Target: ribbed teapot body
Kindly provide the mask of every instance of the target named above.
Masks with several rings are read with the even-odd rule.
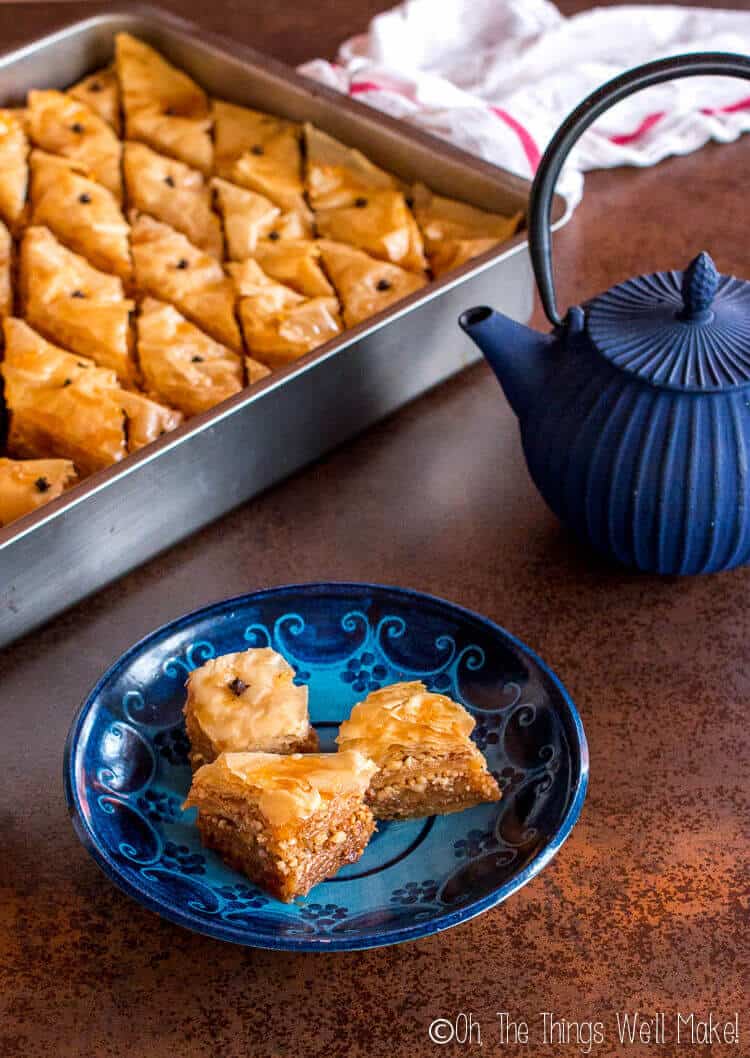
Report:
[[[665,574],[691,574],[727,569],[750,561],[750,507],[748,459],[750,443],[750,386],[711,392],[688,392],[660,387],[618,369],[590,347],[558,357],[553,377],[521,421],[523,447],[533,480],[555,514],[602,553],[634,568]]]

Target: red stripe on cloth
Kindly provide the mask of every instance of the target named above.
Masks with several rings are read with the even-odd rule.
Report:
[[[510,114],[502,108],[496,107],[491,107],[492,112],[498,117],[516,133],[526,156],[531,172],[535,173],[541,158],[541,153],[534,139],[528,130]]]
[[[385,91],[384,87],[374,82],[366,81],[351,83],[349,90],[350,95],[355,95],[375,91]]]
[[[632,133],[614,135],[609,137],[611,142],[618,145],[626,145],[635,142],[643,136],[664,117],[666,112],[656,112],[647,116]]]
[[[719,107],[712,107],[702,108],[701,112],[707,115],[726,113],[732,113],[750,108],[750,95],[734,103]]]

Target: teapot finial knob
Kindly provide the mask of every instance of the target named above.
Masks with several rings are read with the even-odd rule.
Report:
[[[683,274],[681,288],[683,308],[679,314],[679,318],[686,321],[702,322],[711,317],[710,307],[717,290],[719,281],[719,274],[711,257],[707,252],[702,252],[688,265]]]

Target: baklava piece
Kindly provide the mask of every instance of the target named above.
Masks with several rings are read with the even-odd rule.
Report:
[[[437,276],[456,268],[472,258],[511,238],[517,230],[523,215],[519,212],[508,217],[484,211],[468,204],[437,195],[421,184],[416,184],[413,191],[413,207],[423,238],[432,272]]]
[[[485,758],[469,737],[476,723],[463,707],[446,696],[428,691],[420,681],[392,685],[372,693],[354,708],[349,719],[341,725],[337,741],[340,751],[356,750],[372,759],[379,768],[371,783],[366,798],[378,819],[405,819],[459,811],[484,803],[500,800],[499,787],[487,768]]]
[[[58,154],[80,163],[89,177],[109,189],[120,203],[122,197],[121,164],[122,146],[112,126],[88,106],[77,99],[56,90],[37,90],[28,93],[27,124],[30,139],[34,145],[52,154]]]
[[[28,159],[29,147],[24,125],[24,111],[20,109],[0,109],[0,217],[12,232],[17,232],[24,218],[28,179]]]
[[[349,206],[332,209],[319,210],[316,214],[316,224],[319,235],[325,238],[348,243],[365,251],[378,258],[392,263],[410,271],[421,274],[425,271],[427,265],[420,232],[401,192],[385,191],[376,191],[358,195]]]
[[[128,453],[134,452],[176,428],[184,420],[181,412],[162,404],[154,399],[139,392],[118,388],[117,394],[113,394],[113,400],[119,402],[125,417],[126,446]]]
[[[4,321],[5,353],[0,369],[4,382],[4,395],[9,414],[8,451],[17,458],[60,458],[72,460],[81,474],[87,474],[121,460],[127,455],[124,411],[115,396],[119,389],[114,372],[96,366],[92,361],[70,353],[50,343],[20,319],[9,318]]]
[[[241,263],[228,264],[228,268],[235,281],[239,298],[239,314],[247,347],[253,356],[271,368],[283,367],[337,335],[341,330],[338,302],[335,297],[321,297],[307,298],[288,287],[273,280],[265,274],[255,260],[250,259]]]
[[[117,462],[179,424],[182,415],[142,395],[121,387],[114,372],[96,365],[93,360],[66,351],[50,343],[20,319],[9,318],[4,321],[5,355],[0,368],[4,381],[5,399],[9,414],[8,448],[11,455],[21,458],[55,457],[72,460],[81,474],[88,474]]]
[[[64,459],[49,459],[15,460],[7,458],[0,458],[0,526],[5,526],[24,515],[33,511],[51,500],[56,498],[76,481],[77,476],[72,462]]]
[[[119,33],[115,38],[116,65],[127,139],[141,141],[156,150],[172,156],[207,175],[211,171],[213,155],[210,109],[205,93],[187,74],[175,68],[150,46],[126,33]]]
[[[137,376],[136,364],[131,354],[131,339],[129,315],[134,303],[125,298],[122,282],[119,277],[99,271],[79,255],[63,246],[45,226],[32,226],[24,232],[20,254],[21,295],[25,314],[30,324],[47,337],[115,372],[123,384],[132,386]]]
[[[266,274],[277,281],[308,297],[335,297],[334,291],[321,266],[320,259],[320,249],[314,240],[277,240],[263,239],[258,242],[253,256]]]
[[[0,222],[0,320],[12,315],[14,307],[13,280],[13,242],[10,232],[4,223]]]
[[[104,186],[88,178],[79,163],[34,148],[30,156],[31,184],[31,224],[45,226],[65,245],[88,260],[94,267],[114,274],[126,281],[130,279],[132,268],[129,246],[129,226],[114,195]]]
[[[306,225],[305,236],[312,233],[310,213],[304,195],[300,128],[291,122],[266,113],[214,99],[212,104],[214,121],[215,171],[219,177],[263,195],[285,211],[297,213]]]
[[[204,845],[217,851],[227,864],[285,903],[308,893],[316,884],[335,875],[343,866],[359,860],[374,829],[373,815],[362,799],[376,766],[360,754],[353,752],[283,756],[263,753],[226,753],[196,772],[184,807],[198,808],[197,825]]]
[[[119,137],[121,133],[121,126],[119,88],[114,66],[108,66],[89,75],[68,89],[67,94],[85,104],[113,127]]]
[[[200,171],[174,159],[159,154],[142,143],[129,142],[124,145],[123,166],[125,186],[129,204],[136,209],[166,223],[183,234],[197,247],[219,259],[223,257],[223,239],[219,217],[213,212],[211,191]]]
[[[242,352],[242,342],[235,314],[235,293],[233,284],[216,258],[195,246],[185,236],[169,226],[140,213],[132,221],[131,242],[136,284],[140,291],[157,299],[172,303],[186,316],[224,345],[238,352]]]
[[[239,355],[210,337],[189,321],[172,306],[151,298],[145,298],[137,322],[137,338],[138,356],[145,388],[189,416],[205,411],[243,388],[243,363]]]
[[[313,210],[341,208],[348,206],[361,194],[376,191],[398,191],[401,185],[395,176],[378,167],[359,151],[349,147],[308,123],[304,129],[306,149],[306,187]]]
[[[306,125],[308,194],[315,210],[315,221],[318,234],[324,238],[353,245],[376,257],[417,273],[423,273],[427,267],[420,232],[396,178],[373,164],[358,151],[350,148],[312,126]]]
[[[344,244],[328,240],[320,240],[319,244],[323,263],[333,283],[342,305],[344,322],[347,326],[352,327],[419,289],[427,283],[425,277],[385,262],[376,260],[363,251]]]
[[[285,754],[311,752],[318,749],[318,737],[309,720],[307,687],[294,684],[295,672],[282,656],[270,648],[254,648],[209,660],[190,674],[186,684],[188,693],[184,709],[187,733],[191,744],[190,758],[194,769],[212,761],[223,752],[256,751]]]
[[[273,243],[283,240],[305,238],[309,231],[309,224],[301,214],[293,212],[284,212],[265,196],[217,177],[212,180],[217,207],[222,217],[227,254],[231,260],[240,261],[253,256],[261,239]]]

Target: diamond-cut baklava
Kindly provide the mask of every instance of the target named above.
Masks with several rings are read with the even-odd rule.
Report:
[[[334,337],[341,329],[336,297],[317,297],[307,298],[281,283],[276,282],[265,274],[255,260],[250,259],[241,263],[233,263],[228,266],[236,284],[239,300],[239,314],[246,343],[253,356],[273,369],[282,367]]]
[[[116,35],[113,60],[64,89],[29,90],[23,106],[0,108],[0,320],[10,320],[5,399],[10,422],[8,455],[29,459],[70,458],[79,477],[120,460],[190,416],[200,414],[423,287],[428,281],[514,234],[520,217],[500,217],[410,184],[315,126],[207,95],[202,86],[143,41],[123,32]]]
[[[24,216],[28,178],[28,161],[29,146],[24,125],[24,111],[20,109],[0,109],[0,217],[13,232],[17,230]]]
[[[121,163],[122,145],[110,124],[84,103],[64,93],[52,90],[29,92],[26,121],[29,137],[34,145],[50,153],[61,155],[79,163],[91,178],[107,187],[119,201],[122,196]]]
[[[203,91],[190,77],[167,62],[155,49],[126,33],[119,33],[116,38],[116,67],[127,138],[142,141],[156,150],[176,158],[205,173],[211,172],[213,150],[208,99]]]
[[[373,692],[353,709],[349,719],[341,725],[337,741],[340,751],[357,750],[372,760],[379,767],[370,785],[366,798],[378,819],[402,819],[459,811],[484,802],[500,800],[499,785],[489,772],[483,755],[470,738],[475,722],[462,706],[446,696],[431,692],[419,681],[391,685]]]
[[[64,247],[45,226],[35,226],[27,229],[21,242],[20,263],[21,302],[24,313],[31,325],[53,341],[114,371],[124,384],[134,384],[138,369],[132,354],[132,340],[129,315],[134,303],[126,299],[121,278],[95,268],[82,256]]]
[[[133,218],[131,241],[136,283],[140,290],[158,299],[173,303],[179,310],[218,341],[239,352],[243,348],[235,313],[235,296],[233,284],[216,258],[195,246],[182,234],[169,226],[146,215],[140,214]]]
[[[294,684],[295,672],[282,656],[270,648],[253,648],[242,652],[230,653],[208,661],[191,673],[187,682],[187,699],[184,709],[187,733],[191,744],[190,760],[194,768],[211,761],[224,751],[262,751],[278,753],[308,752],[318,749],[318,738],[309,721],[307,686]]]
[[[60,242],[83,257],[97,269],[116,275],[128,282],[132,271],[129,241],[130,230],[115,196],[103,185],[87,177],[85,167],[76,162],[35,148],[30,154],[31,185],[30,189],[31,221],[33,225],[46,226]]]
[[[203,844],[215,850],[230,865],[280,899],[287,902],[304,895],[319,882],[333,876],[342,866],[359,860],[374,829],[373,815],[362,799],[377,766],[355,750],[333,754],[281,755],[262,753],[223,753],[217,760],[197,770],[184,807],[198,808],[198,826]]]
[[[45,459],[15,460],[7,458],[0,458],[0,527],[4,526],[45,503],[58,497],[67,488],[75,482],[77,476],[72,462],[64,459]]]

